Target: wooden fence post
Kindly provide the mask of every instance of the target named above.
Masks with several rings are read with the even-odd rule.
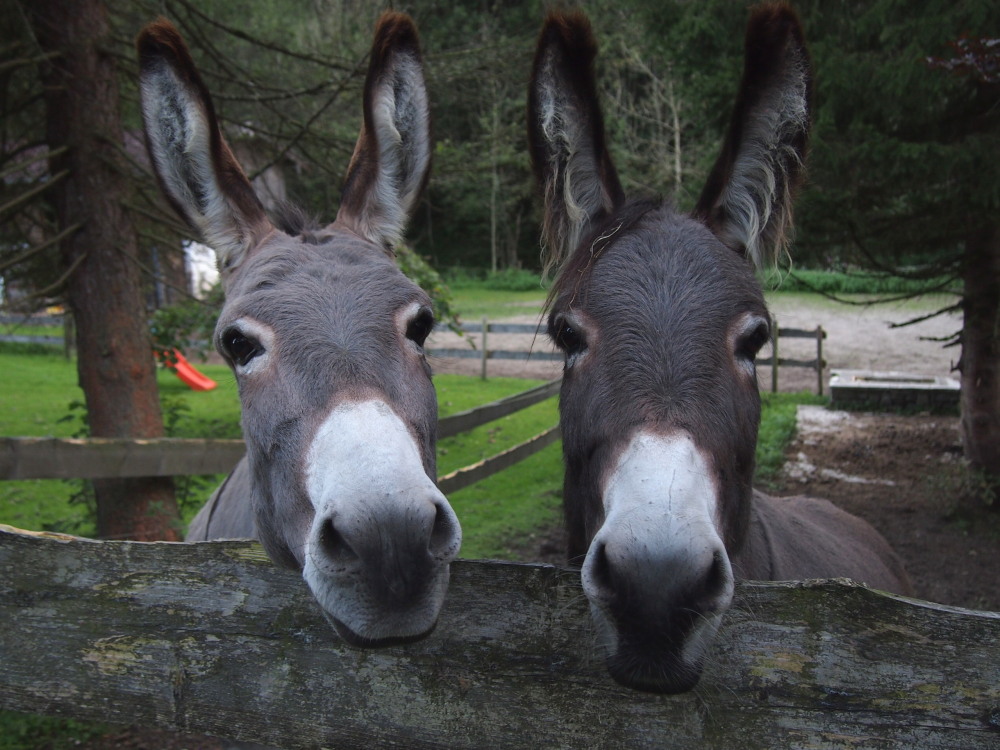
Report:
[[[487,316],[483,316],[482,321],[482,325],[481,340],[482,344],[481,363],[481,379],[485,381],[487,378],[487,369],[488,351],[487,347],[488,339],[488,331],[489,325]]]
[[[772,384],[772,392],[777,394],[778,388],[779,349],[779,325],[776,317],[772,319],[772,372],[771,376]]]
[[[816,332],[817,348],[817,394],[823,396],[823,373],[824,369],[823,354],[823,343],[824,332],[821,326],[817,326]]]

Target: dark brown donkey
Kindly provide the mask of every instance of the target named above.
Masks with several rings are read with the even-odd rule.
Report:
[[[378,21],[364,93],[364,123],[347,175],[337,220],[324,228],[287,230],[272,224],[221,133],[211,100],[183,41],[171,24],[161,20],[144,29],[139,38],[142,105],[148,147],[161,187],[181,216],[218,252],[226,298],[215,332],[215,345],[231,366],[238,383],[247,455],[194,521],[187,539],[258,537],[274,561],[301,570],[318,603],[343,637],[360,646],[424,637],[434,626],[445,596],[451,563],[460,548],[460,523],[435,483],[436,398],[422,346],[434,323],[429,297],[398,270],[390,257],[427,177],[430,154],[427,98],[415,26],[407,16],[389,12]]]
[[[770,580],[844,576],[899,593],[910,590],[906,575],[888,544],[869,525],[824,501],[806,498],[776,499],[754,492],[751,486],[760,409],[754,358],[770,337],[768,312],[753,267],[782,246],[791,221],[791,193],[799,179],[809,128],[810,69],[800,26],[789,8],[770,5],[752,12],[747,33],[745,71],[728,136],[694,212],[685,215],[661,201],[627,201],[606,147],[593,70],[596,45],[586,17],[572,12],[550,16],[541,32],[529,95],[529,128],[532,159],[545,202],[544,235],[550,264],[560,269],[549,300],[549,334],[566,355],[560,404],[565,456],[564,500],[571,562],[582,562],[582,580],[613,676],[625,685],[659,692],[680,692],[695,686],[721,617],[732,601],[735,577]]]

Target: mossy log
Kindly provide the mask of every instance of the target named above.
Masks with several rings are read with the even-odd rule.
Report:
[[[609,679],[598,656],[577,572],[553,566],[461,561],[454,564],[447,605],[435,633],[419,643],[367,651],[348,647],[333,634],[298,575],[273,566],[254,542],[220,542],[190,544],[103,542],[0,530],[0,706],[8,709],[198,732],[285,747],[698,748],[1000,748],[1000,613],[973,612],[887,595],[843,582],[741,583],[703,681],[694,692],[676,697],[630,691]]]

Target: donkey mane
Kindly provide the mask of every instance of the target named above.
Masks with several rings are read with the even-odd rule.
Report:
[[[271,219],[277,228],[283,232],[308,244],[314,245],[323,244],[331,240],[331,236],[319,234],[324,226],[317,217],[307,212],[296,204],[286,201],[282,201],[269,213]]]

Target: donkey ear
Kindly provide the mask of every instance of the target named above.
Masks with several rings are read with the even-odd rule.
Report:
[[[528,101],[528,136],[533,167],[544,198],[543,234],[545,271],[549,271],[575,250],[591,226],[601,217],[612,212],[624,202],[624,194],[606,146],[602,113],[598,101],[593,67],[597,48],[588,18],[577,10],[550,13],[542,29],[534,61]]]
[[[144,28],[136,40],[140,62],[140,92],[147,147],[161,188],[175,209],[218,255],[222,269],[234,267],[272,226],[249,181],[222,136],[212,102],[184,41],[171,22],[161,19]]]
[[[733,116],[723,149],[707,181],[693,214],[704,221],[726,245],[749,257],[757,266],[774,261],[785,245],[792,223],[792,198],[802,176],[810,123],[811,72],[801,27],[795,13],[787,6],[777,4],[759,7],[751,14],[746,35],[744,73]]]
[[[415,207],[429,174],[430,154],[429,107],[416,27],[408,15],[388,11],[378,20],[364,91],[364,122],[347,174],[337,221],[348,226],[361,236],[389,250],[401,240],[407,222]]]

